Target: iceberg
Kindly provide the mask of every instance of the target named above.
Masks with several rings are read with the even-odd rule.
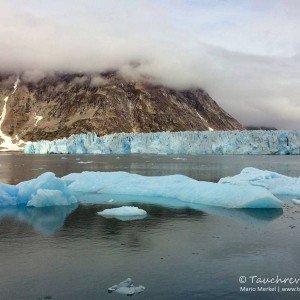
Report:
[[[230,177],[226,177],[219,180],[219,183],[234,185],[243,186],[251,186],[262,187],[270,191],[274,195],[282,197],[286,196],[293,197],[300,197],[300,177],[291,177],[280,174],[275,172],[248,167],[242,170],[240,174]]]
[[[20,205],[24,204],[28,206],[41,207],[59,205],[69,205],[77,202],[76,198],[71,193],[67,187],[66,183],[59,178],[56,177],[54,173],[47,172],[37,177],[37,178],[22,182],[16,185],[12,185],[0,183],[0,206],[16,205]]]
[[[68,138],[58,139],[51,141],[44,140],[35,142],[28,143],[24,150],[25,153],[32,154],[36,153],[41,154],[53,153],[62,154],[81,154],[85,153],[98,154],[127,154],[134,153],[157,154],[187,154],[191,155],[212,154],[274,154],[282,155],[287,154],[300,154],[300,131],[265,131],[261,130],[253,131],[246,131],[196,131],[174,132],[138,133],[117,133],[99,137],[94,133],[72,135]]]
[[[17,199],[18,199],[17,203],[25,203],[29,206],[39,207],[59,205],[68,205],[78,202],[74,195],[72,195],[65,182],[55,176],[55,174],[50,172],[46,172],[35,179],[19,183],[16,187],[18,191]]]
[[[258,187],[247,187],[214,183],[210,182],[198,181],[183,175],[155,176],[145,176],[123,172],[84,172],[80,173],[72,173],[61,178],[67,184],[68,188],[72,193],[77,195],[85,193],[139,196],[145,196],[176,199],[185,202],[230,208],[281,208],[281,202],[277,198],[264,188]]]
[[[144,210],[137,207],[131,206],[123,206],[121,207],[115,208],[105,209],[102,211],[97,213],[97,214],[107,218],[116,218],[123,221],[131,220],[135,220],[144,218],[147,216],[147,212]]]
[[[278,199],[269,191],[266,188],[259,186],[227,184],[198,181],[183,175],[155,176],[145,176],[123,172],[92,172],[72,173],[61,178],[56,177],[53,173],[47,172],[34,179],[22,182],[16,185],[0,184],[0,202],[1,206],[25,204],[23,205],[38,207],[58,205],[68,205],[79,202],[84,204],[86,195],[92,195],[97,204],[97,198],[104,194],[117,195],[151,197],[148,199],[159,199],[159,203],[163,205],[171,200],[165,202],[164,199],[173,199],[176,201],[228,208],[282,208],[282,202]]]

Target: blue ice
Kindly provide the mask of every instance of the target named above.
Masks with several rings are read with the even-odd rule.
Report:
[[[159,199],[160,205],[167,205],[168,201],[164,202],[164,199],[172,199],[186,203],[190,203],[229,208],[281,208],[283,203],[264,187],[257,186],[216,183],[200,181],[181,175],[159,176],[144,176],[122,172],[91,172],[73,173],[61,178],[56,177],[53,173],[47,172],[34,179],[22,182],[16,185],[0,184],[0,203],[2,206],[9,205],[17,205],[24,204],[28,206],[41,207],[59,205],[69,205],[74,203],[83,202],[86,197],[92,199],[97,203],[97,198],[104,194],[130,196],[145,196],[153,199]]]
[[[68,138],[58,139],[51,141],[44,140],[27,144],[25,148],[25,153],[37,153],[41,154],[52,153],[57,153],[66,154],[70,153],[121,154],[139,153],[158,154],[190,154],[194,155],[207,154],[285,154],[300,154],[300,131],[248,131],[217,131],[213,132],[205,131],[166,132],[148,133],[118,133],[107,135],[100,137],[93,133],[73,135]]]

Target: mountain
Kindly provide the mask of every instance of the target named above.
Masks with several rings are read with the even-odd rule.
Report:
[[[0,107],[2,114],[0,123],[2,140],[9,137],[14,143],[21,140],[28,141],[34,141],[44,139],[51,140],[57,138],[67,137],[72,134],[94,132],[98,135],[103,135],[118,132],[147,132],[170,131],[239,130],[243,129],[242,125],[226,112],[202,89],[177,90],[154,84],[126,79],[112,71],[95,75],[54,73],[40,79],[29,79],[21,75],[18,82],[16,75],[2,74],[0,78],[0,99],[2,103]]]
[[[245,129],[250,130],[262,130],[271,131],[278,130],[278,129],[274,127],[262,126],[257,126],[251,125],[249,126],[245,126]]]

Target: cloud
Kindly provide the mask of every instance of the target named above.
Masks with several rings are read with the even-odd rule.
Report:
[[[297,29],[300,25],[300,8],[299,1],[287,0],[246,1],[168,0],[140,0],[122,1],[118,0],[86,1],[80,0],[68,1],[25,1],[12,0],[0,2],[0,65],[2,71],[19,72],[25,71],[32,81],[48,72],[59,71],[87,73],[91,74],[111,69],[119,69],[120,73],[131,78],[147,80],[180,89],[198,87],[206,89],[217,102],[246,125],[267,125],[285,129],[300,128],[299,114],[300,110],[299,87],[300,71],[300,39]],[[93,84],[102,84],[101,79],[96,77]],[[86,79],[84,76],[77,79],[79,84]]]
[[[88,76],[84,75],[83,76],[79,76],[75,77],[72,81],[73,84],[78,85],[82,85],[88,81],[89,80]]]
[[[23,72],[22,73],[21,80],[27,82],[37,82],[44,78],[47,74],[46,73],[39,70],[27,70]]]
[[[92,76],[90,84],[91,87],[96,87],[101,86],[107,83],[107,80],[101,76]]]

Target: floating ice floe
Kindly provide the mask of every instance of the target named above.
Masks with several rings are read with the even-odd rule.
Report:
[[[242,170],[240,174],[231,177],[227,177],[220,179],[219,183],[241,186],[247,187],[248,186],[253,186],[262,187],[268,190],[273,194],[277,196],[293,196],[300,197],[300,178],[294,177],[289,177],[275,172],[253,168],[249,167]]]
[[[115,218],[119,219],[123,221],[130,220],[135,220],[144,218],[147,216],[147,212],[144,210],[137,207],[131,206],[124,206],[116,208],[105,209],[102,211],[97,213],[97,214],[107,218]]]
[[[143,196],[159,199],[160,205],[165,205],[165,198],[177,200],[187,203],[191,203],[230,208],[282,208],[282,202],[278,199],[269,191],[265,188],[258,186],[215,183],[200,181],[181,175],[159,176],[144,176],[122,172],[91,172],[73,173],[61,178],[56,177],[53,173],[47,172],[34,179],[22,182],[16,185],[0,184],[0,205],[14,205],[23,204],[36,207],[58,205],[67,205],[78,202],[85,202],[84,195],[99,195],[108,194],[112,195]]]
[[[264,188],[259,187],[227,185],[223,184],[200,181],[181,175],[159,176],[144,176],[122,172],[85,172],[81,173],[73,173],[61,178],[67,185],[70,191],[74,194],[86,193],[119,195],[142,196],[146,196],[164,198],[171,198],[185,202],[224,207],[229,208],[280,208],[282,204],[277,198]],[[161,199],[161,206],[165,202]]]
[[[110,293],[115,292],[129,296],[131,296],[135,294],[138,294],[144,291],[145,291],[145,287],[141,285],[137,286],[134,286],[134,284],[131,278],[127,278],[127,279],[121,282],[120,283],[109,288],[108,287],[108,292]]]

